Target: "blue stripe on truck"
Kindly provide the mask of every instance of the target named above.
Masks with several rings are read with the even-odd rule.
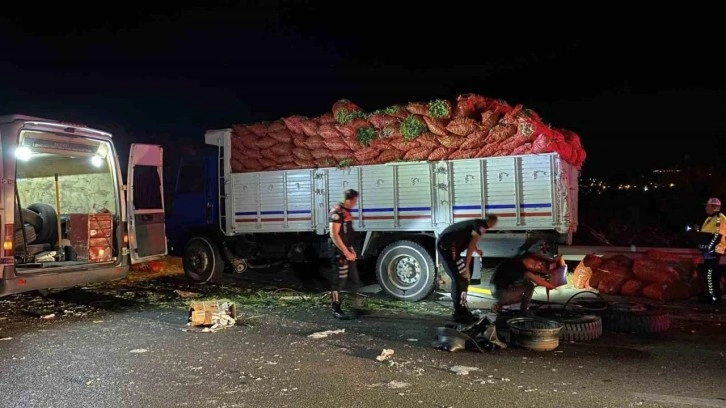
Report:
[[[283,215],[285,211],[261,211],[260,214],[263,215]],[[287,214],[309,214],[312,212],[309,210],[289,210]],[[257,215],[257,211],[249,211],[247,212],[236,212],[235,215],[238,216],[248,216]]]
[[[533,204],[520,204],[520,208],[548,208],[552,207],[552,203],[537,203]],[[513,209],[516,207],[515,204],[493,204],[491,205],[486,205],[485,208],[488,209]],[[482,209],[480,205],[456,205],[452,208],[455,210],[478,210]]]
[[[431,207],[402,207],[397,210],[400,212],[431,211]],[[389,212],[394,212],[394,208],[364,208],[362,212],[366,213]],[[283,215],[285,211],[261,211],[260,215]],[[236,212],[235,215],[238,216],[253,216],[257,215],[257,211],[249,211],[247,212]],[[309,214],[312,212],[309,210],[292,210],[287,212],[290,214]],[[356,213],[360,210],[354,209],[350,212]]]

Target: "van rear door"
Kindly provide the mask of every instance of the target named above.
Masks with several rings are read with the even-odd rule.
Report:
[[[167,255],[167,241],[165,233],[165,219],[163,181],[163,148],[158,145],[132,144],[129,157],[127,177],[127,188],[126,197],[127,201],[129,249],[132,264],[159,259]]]

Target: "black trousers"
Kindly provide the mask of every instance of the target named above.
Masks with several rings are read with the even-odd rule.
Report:
[[[344,255],[338,250],[333,260],[334,266],[334,274],[332,281],[332,290],[340,292],[346,288],[346,284],[354,292],[361,288],[362,284],[357,267],[356,262],[348,261]]]
[[[707,293],[709,297],[715,300],[721,300],[722,295],[720,286],[721,282],[720,260],[722,255],[718,254],[704,256],[704,262],[701,269],[701,273],[706,284]]]
[[[436,243],[437,251],[444,269],[447,274],[451,279],[451,294],[455,310],[463,309],[465,307],[461,302],[461,298],[462,292],[468,291],[469,281],[461,275],[464,261],[456,248],[447,248],[439,242]]]

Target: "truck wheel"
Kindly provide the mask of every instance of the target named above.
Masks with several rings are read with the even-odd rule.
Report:
[[[535,311],[536,316],[555,321],[563,325],[563,329],[560,335],[560,339],[564,341],[588,341],[597,339],[602,336],[603,330],[602,320],[600,316],[592,315],[584,315],[573,311],[542,308]]]
[[[609,306],[607,311],[603,313],[602,318],[605,329],[616,332],[643,334],[648,334],[661,333],[669,330],[671,323],[670,317],[666,312],[654,309],[652,306],[638,303],[614,303]]]
[[[47,243],[50,244],[57,244],[58,236],[57,215],[55,210],[51,205],[40,203],[33,203],[26,208],[38,214],[42,220],[42,229],[37,234],[36,243],[41,244]]]
[[[217,282],[220,280],[224,270],[225,264],[220,252],[215,244],[208,237],[195,237],[188,242],[185,248],[182,262],[184,271],[186,276],[193,281],[198,283]]]
[[[434,291],[435,275],[435,265],[431,256],[423,246],[412,241],[402,240],[393,243],[384,248],[379,255],[376,266],[376,277],[384,292],[397,299],[412,302],[419,301],[429,296]]]

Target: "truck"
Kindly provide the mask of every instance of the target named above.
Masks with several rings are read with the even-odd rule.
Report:
[[[578,169],[561,158],[558,153],[533,154],[454,160],[426,161],[402,161],[383,164],[273,171],[233,172],[232,128],[206,131],[207,153],[181,159],[174,198],[174,205],[167,222],[171,253],[182,255],[185,274],[196,282],[218,281],[224,273],[243,273],[262,259],[284,259],[297,269],[317,269],[318,260],[330,258],[328,213],[331,206],[340,201],[343,191],[352,188],[360,193],[359,206],[353,210],[355,226],[360,235],[357,251],[360,258],[374,261],[376,278],[384,292],[393,298],[406,301],[419,301],[429,296],[437,287],[444,289],[448,283],[438,264],[435,248],[436,237],[452,223],[495,213],[500,218],[497,228],[483,235],[481,245],[487,257],[511,257],[534,239],[570,244],[577,225]],[[482,282],[469,288],[471,293],[490,294],[489,282],[477,266],[472,279]]]
[[[123,181],[121,167],[111,134],[80,124],[20,115],[0,116],[1,161],[0,170],[0,225],[4,225],[3,245],[0,251],[0,296],[36,290],[59,289],[122,278],[128,273],[129,265],[163,258],[167,253],[165,226],[163,179],[163,148],[158,145],[134,144],[130,146],[126,185]]]

